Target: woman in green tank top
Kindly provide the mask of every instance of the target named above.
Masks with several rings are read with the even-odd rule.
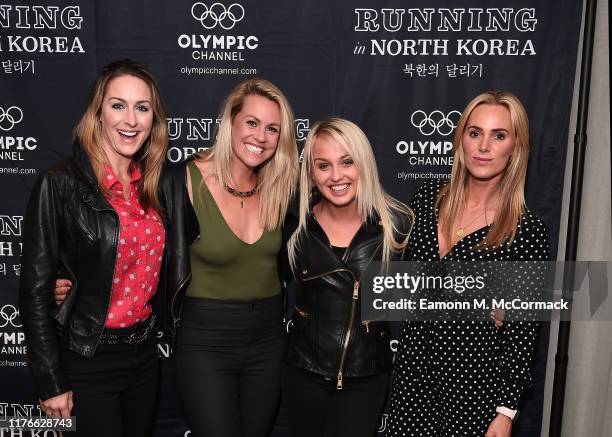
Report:
[[[296,186],[298,161],[293,115],[286,98],[276,86],[262,79],[250,79],[240,83],[228,96],[222,107],[218,132],[214,147],[194,157],[186,166],[185,175],[186,186],[199,226],[199,238],[190,246],[189,253],[191,274],[183,301],[182,322],[177,332],[175,353],[179,394],[186,419],[193,436],[242,436],[263,437],[269,434],[278,408],[282,357],[285,338],[280,280],[277,260],[282,247],[281,226]]]

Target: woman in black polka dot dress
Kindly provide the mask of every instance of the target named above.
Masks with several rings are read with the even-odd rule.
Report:
[[[529,148],[527,115],[520,101],[509,92],[488,92],[478,96],[468,104],[458,124],[454,140],[454,164],[449,184],[427,183],[418,190],[410,205],[417,216],[408,247],[408,258],[412,260],[476,261],[483,260],[509,261],[548,260],[547,232],[542,222],[524,207],[524,186]],[[520,399],[531,380],[531,362],[539,325],[535,322],[508,321],[498,328],[493,320],[489,322],[454,321],[450,322],[403,322],[393,375],[391,407],[387,437],[406,436],[462,437],[466,436],[509,437]]]

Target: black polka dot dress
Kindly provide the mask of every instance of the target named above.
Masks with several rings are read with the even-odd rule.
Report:
[[[466,437],[483,436],[496,414],[496,407],[504,407],[516,410],[522,394],[531,382],[531,361],[539,325],[535,322],[506,322],[499,331],[492,322],[453,321],[441,322],[402,322],[393,372],[393,381],[387,437],[405,436]],[[512,244],[488,251],[473,249],[486,235],[488,227],[478,230],[459,241],[443,259],[451,261],[475,261],[486,260],[505,261],[548,260],[548,241],[545,225],[528,211],[522,219]],[[433,207],[441,184],[436,182],[427,182],[417,191],[411,203],[416,219],[407,254],[410,260],[437,261],[439,257],[437,230],[437,213]]]

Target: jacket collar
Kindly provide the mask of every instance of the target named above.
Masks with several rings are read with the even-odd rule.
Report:
[[[307,237],[308,243],[303,243],[309,245],[310,253],[316,255],[306,257],[309,259],[304,260],[307,265],[303,270],[297,273],[302,279],[323,274],[327,272],[338,270],[352,270],[351,266],[360,245],[364,242],[374,238],[380,238],[382,234],[382,229],[379,224],[378,216],[370,217],[364,221],[351,241],[348,247],[344,259],[339,259],[333,251],[327,236],[314,215],[311,210],[308,215],[306,225]]]
[[[81,146],[78,140],[75,140],[73,144],[73,158],[75,165],[76,172],[80,179],[86,182],[93,187],[97,187],[98,184],[96,178],[94,171],[88,156],[84,151]]]
[[[91,208],[102,210],[112,208],[100,191],[98,182],[89,158],[82,148],[77,139],[73,144],[73,157],[76,175],[79,181],[78,188],[80,199]]]
[[[348,248],[350,250],[353,246],[357,245],[361,242],[381,234],[382,232],[382,226],[377,214],[375,216],[367,218],[362,224],[354,236]],[[329,245],[330,245],[329,240],[323,229],[318,222],[312,211],[308,212],[307,221],[307,228],[308,232],[312,232]]]

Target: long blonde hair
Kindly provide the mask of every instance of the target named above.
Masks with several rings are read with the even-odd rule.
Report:
[[[303,153],[303,160],[300,175],[299,210],[299,221],[297,229],[290,239],[288,245],[289,262],[295,268],[298,255],[301,236],[306,232],[307,217],[310,211],[310,198],[314,185],[312,175],[314,166],[313,151],[316,140],[320,137],[326,135],[342,147],[353,160],[359,176],[356,198],[358,214],[363,221],[377,216],[382,224],[383,236],[382,262],[390,261],[392,252],[402,252],[406,247],[411,227],[414,222],[414,214],[408,207],[385,192],[380,182],[373,152],[370,144],[365,134],[356,124],[344,119],[333,117],[325,121],[316,123],[310,132],[306,140]],[[398,215],[407,216],[410,221],[409,229],[399,229]]]
[[[295,192],[296,188],[298,169],[298,159],[293,112],[284,94],[273,83],[261,78],[250,78],[239,83],[224,101],[219,117],[221,121],[218,129],[214,147],[210,149],[195,155],[196,159],[212,161],[210,174],[216,178],[220,186],[227,185],[235,185],[231,179],[231,163],[234,158],[231,139],[232,133],[232,124],[235,117],[241,110],[246,97],[250,95],[259,95],[277,103],[280,109],[281,123],[277,148],[272,158],[261,165],[257,172],[258,184],[260,194],[259,213],[261,224],[266,230],[274,230],[282,224],[291,199]]]
[[[89,158],[95,175],[101,190],[105,191],[101,183],[103,176],[104,166],[108,159],[102,145],[104,141],[100,119],[102,105],[105,93],[109,82],[115,78],[126,75],[133,76],[142,80],[149,86],[151,93],[151,105],[153,113],[153,120],[150,134],[134,158],[134,161],[141,171],[142,177],[139,183],[139,202],[144,209],[152,208],[161,213],[161,208],[158,196],[158,184],[161,171],[165,158],[168,141],[168,131],[165,111],[156,80],[146,66],[128,59],[124,59],[109,64],[104,67],[93,85],[85,112],[74,129],[74,133],[82,148]]]
[[[442,231],[447,241],[451,241],[453,231],[452,226],[455,219],[460,216],[466,204],[466,189],[469,173],[466,167],[462,140],[465,128],[471,114],[477,106],[484,104],[504,106],[509,111],[515,138],[515,145],[503,174],[497,185],[500,200],[496,215],[495,221],[482,242],[478,243],[480,248],[491,248],[505,243],[510,244],[514,239],[519,221],[526,208],[524,196],[524,189],[529,153],[529,125],[527,113],[519,99],[509,91],[489,91],[481,94],[468,103],[460,118],[455,132],[453,144],[453,155],[454,161],[450,181],[440,191],[436,200],[436,205],[439,209],[439,220],[442,224]]]

